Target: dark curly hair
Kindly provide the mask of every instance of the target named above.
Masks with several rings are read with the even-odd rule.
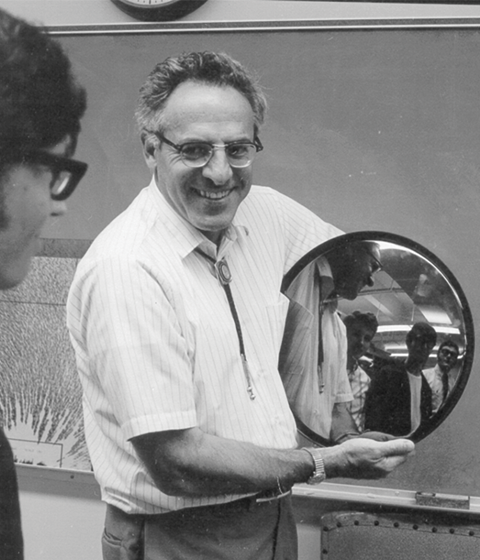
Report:
[[[86,94],[84,89],[77,84],[71,70],[71,64],[61,45],[47,34],[44,29],[37,27],[0,10],[0,175],[11,162],[21,161],[23,153],[33,150],[51,148],[68,136],[72,138],[72,146],[74,150],[80,129],[80,120],[86,110]]]
[[[407,346],[416,338],[421,338],[425,342],[430,344],[435,345],[437,339],[437,335],[435,329],[429,324],[425,322],[418,322],[413,325],[411,329],[406,336],[406,340]]]
[[[351,328],[357,323],[375,334],[377,330],[378,326],[378,321],[374,314],[370,312],[366,312],[364,313],[357,310],[350,315],[347,315],[343,320],[347,328],[347,330]]]
[[[245,96],[253,110],[254,115],[255,135],[263,123],[266,109],[266,99],[255,77],[251,74],[238,62],[226,54],[206,51],[200,52],[185,53],[179,56],[170,57],[155,66],[140,90],[140,95],[135,115],[138,127],[141,132],[161,129],[162,110],[167,100],[177,86],[186,81],[190,81],[222,87],[231,86]]]
[[[438,349],[437,354],[445,347],[454,348],[458,356],[460,352],[459,346],[452,340],[448,338],[447,338],[440,344]]]

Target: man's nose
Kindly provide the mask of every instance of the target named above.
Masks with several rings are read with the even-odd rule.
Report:
[[[60,216],[64,215],[67,211],[67,206],[65,201],[60,201],[51,199],[51,211],[50,215],[53,216]]]
[[[367,278],[366,282],[366,286],[371,287],[373,287],[375,282],[373,276],[373,274],[370,274]]]
[[[225,184],[230,180],[233,175],[232,167],[230,165],[224,149],[216,149],[213,154],[210,160],[203,169],[203,176],[211,180],[216,185],[220,186]]]

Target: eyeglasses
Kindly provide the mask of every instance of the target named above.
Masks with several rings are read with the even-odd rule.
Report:
[[[21,161],[24,163],[44,166],[49,168],[52,174],[52,179],[50,183],[50,193],[53,200],[61,201],[66,199],[70,196],[85,174],[88,168],[87,164],[67,157],[58,155],[43,151],[38,150],[28,152],[22,155]]]
[[[383,268],[382,264],[372,253],[368,252],[368,255],[373,259],[372,268],[372,274],[375,274],[381,271]]]
[[[383,266],[381,262],[380,261],[371,250],[365,247],[361,246],[360,247],[361,251],[371,259],[370,266],[371,264],[371,273],[372,275],[377,273],[383,270]]]
[[[454,350],[450,350],[446,348],[442,348],[439,353],[446,357],[456,358],[458,357],[458,353]]]
[[[195,168],[200,168],[206,166],[213,156],[214,150],[224,150],[229,164],[232,168],[245,168],[249,166],[255,158],[257,152],[262,151],[263,147],[258,137],[255,137],[254,142],[238,141],[232,142],[221,145],[202,141],[188,142],[178,145],[165,138],[160,132],[153,132],[161,142],[163,142],[175,149],[179,153],[182,160],[188,167]]]

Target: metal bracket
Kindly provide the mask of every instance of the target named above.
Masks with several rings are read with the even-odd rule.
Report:
[[[435,493],[417,492],[415,494],[415,500],[417,505],[441,507],[448,508],[463,509],[470,510],[470,496],[465,496]]]

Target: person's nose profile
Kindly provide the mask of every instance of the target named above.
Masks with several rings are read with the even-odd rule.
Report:
[[[51,200],[51,210],[50,215],[53,216],[61,216],[67,213],[67,206],[66,201]]]

